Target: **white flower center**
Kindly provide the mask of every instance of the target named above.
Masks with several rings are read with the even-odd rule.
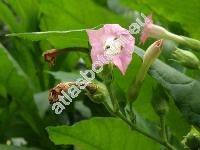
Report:
[[[110,38],[108,39],[107,39],[104,45],[104,51],[105,49],[104,53],[106,56],[111,57],[117,55],[121,53],[123,47],[123,43],[117,38]]]

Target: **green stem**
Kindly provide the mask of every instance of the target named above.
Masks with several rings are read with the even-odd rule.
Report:
[[[110,95],[111,100],[113,105],[113,108],[114,112],[118,112],[119,110],[119,105],[117,99],[113,93],[111,86],[112,83],[108,84],[110,85],[107,84],[107,88]]]
[[[167,141],[166,130],[165,121],[165,117],[163,116],[160,117],[161,129],[161,134],[162,140],[166,142]]]
[[[173,147],[169,144],[153,136],[148,133],[147,133],[141,129],[136,126],[135,124],[130,121],[123,115],[118,111],[119,112],[114,112],[109,106],[106,102],[103,103],[107,109],[112,115],[120,118],[121,119],[127,124],[131,127],[131,129],[135,130],[140,133],[149,138],[157,142],[166,147],[170,150],[175,150],[177,149]]]
[[[178,43],[182,43],[183,45],[184,41],[184,40],[185,39],[180,36],[170,32],[166,32],[166,36],[167,34],[166,38],[170,40],[174,41]]]
[[[166,133],[166,125],[165,120],[166,122],[165,117],[166,116],[160,116],[161,130],[161,136],[163,141],[171,150],[175,150],[175,149],[168,141]]]
[[[135,124],[136,122],[136,115],[134,113],[133,108],[132,104],[133,106],[133,102],[129,102],[129,106],[130,114],[130,118],[131,122]]]
[[[177,35],[173,33],[169,32],[166,32],[166,34],[165,38],[166,38],[170,40],[174,41],[178,43],[183,44],[190,47],[194,50],[199,51],[200,47],[200,41],[195,39],[190,38],[183,36]]]

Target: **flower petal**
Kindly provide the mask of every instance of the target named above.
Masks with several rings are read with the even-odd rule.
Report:
[[[149,25],[150,27],[153,23],[152,16],[148,16],[145,20],[145,22],[142,34],[140,38],[142,44],[143,42],[143,45],[149,36]]]
[[[101,61],[102,59],[107,60],[112,63],[116,65],[124,76],[125,73],[127,68],[131,61],[135,40],[133,36],[129,33],[129,31],[121,27],[120,25],[116,24],[107,24],[98,30],[87,30],[87,35],[88,33],[90,43],[92,47],[91,54],[91,56],[93,64],[97,61]],[[109,62],[107,61],[104,63],[102,64],[106,64]],[[101,60],[98,59],[101,58]]]

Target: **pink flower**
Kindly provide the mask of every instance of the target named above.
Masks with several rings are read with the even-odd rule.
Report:
[[[143,27],[143,32],[140,38],[141,42],[144,44],[148,37],[157,38],[157,39],[162,38],[164,38],[166,36],[167,32],[167,30],[160,26],[153,24],[152,16],[148,16],[145,20],[144,29]]]
[[[116,65],[124,76],[126,70],[132,59],[132,55],[134,47],[135,40],[133,36],[129,33],[129,31],[121,27],[120,25],[116,24],[106,24],[101,28],[97,30],[87,30],[87,35],[88,33],[90,43],[92,47],[91,54],[91,56],[93,64],[95,64],[95,62],[100,61],[98,58],[108,60],[108,62],[103,61],[103,64],[112,63]]]

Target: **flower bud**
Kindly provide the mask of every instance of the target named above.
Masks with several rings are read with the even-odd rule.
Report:
[[[192,52],[184,50],[178,48],[174,51],[173,51],[172,55],[178,60],[178,62],[184,66],[191,69],[200,69],[200,62],[198,58],[197,59],[197,55],[196,57]]]
[[[101,103],[105,101],[106,101],[106,100],[109,96],[109,94],[106,87],[103,83],[96,81],[94,83],[90,83],[86,88],[87,93],[86,94],[93,102],[97,103]]]
[[[143,61],[142,66],[141,66],[139,71],[136,76],[136,79],[135,79],[133,84],[130,86],[129,91],[129,95],[128,95],[130,102],[132,102],[136,100],[138,95],[144,79],[146,75],[149,68],[159,55],[160,55],[162,46],[163,44],[163,40],[161,40],[163,39],[159,40],[153,43],[146,51],[143,57]]]
[[[155,42],[151,45],[149,47],[146,51],[143,58],[143,64],[149,67],[151,64],[152,66],[152,64],[159,55],[160,55],[163,43],[163,42],[162,38],[161,40],[159,40]]]
[[[182,36],[180,37],[182,37],[184,42],[182,42],[189,46],[195,50],[199,51],[200,49],[200,41],[195,39],[190,38]]]
[[[186,149],[197,150],[200,148],[200,134],[193,126],[190,131],[184,138],[182,142],[184,144],[184,148]]]

